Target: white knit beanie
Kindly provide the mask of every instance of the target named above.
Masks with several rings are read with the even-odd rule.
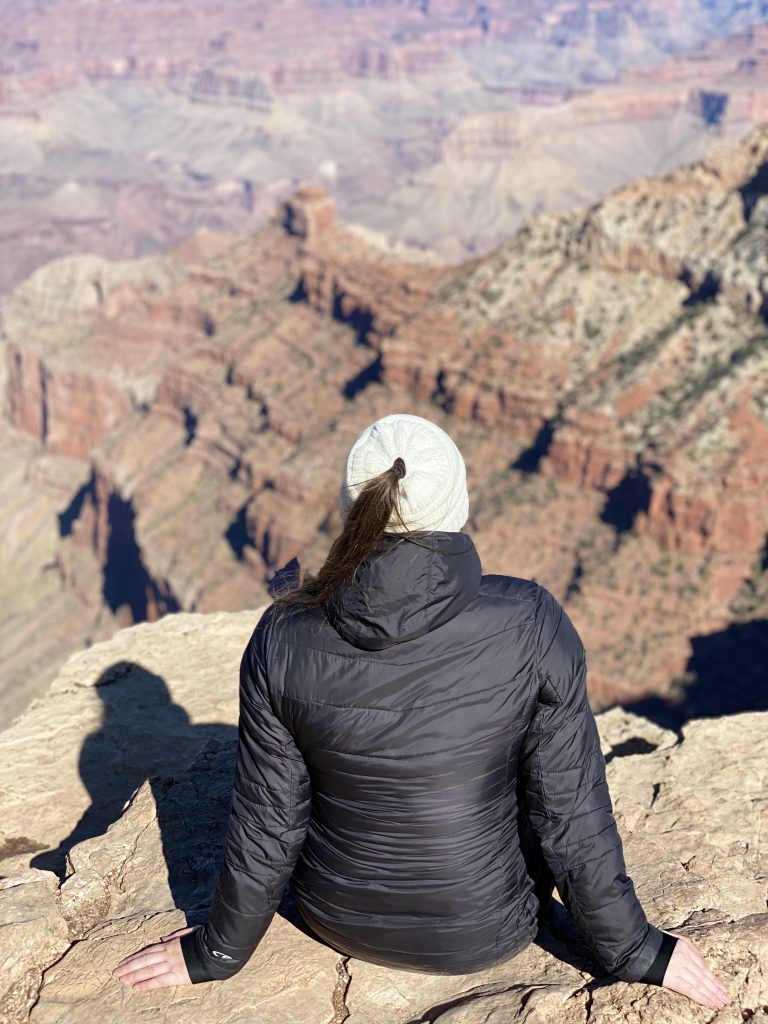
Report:
[[[341,510],[344,517],[365,482],[391,468],[397,456],[405,462],[405,474],[400,480],[400,512],[409,530],[458,532],[466,524],[469,507],[465,464],[459,449],[447,433],[430,420],[412,414],[396,413],[379,419],[365,429],[353,444],[348,456],[345,476],[341,489]],[[403,527],[394,515],[387,527],[387,532],[403,532]]]

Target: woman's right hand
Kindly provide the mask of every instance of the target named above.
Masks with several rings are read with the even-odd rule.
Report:
[[[699,949],[688,938],[671,933],[678,939],[663,978],[662,987],[681,994],[704,1006],[719,1009],[729,1004],[731,999],[726,987],[708,968]]]

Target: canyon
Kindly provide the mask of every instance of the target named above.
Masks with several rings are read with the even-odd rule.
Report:
[[[327,188],[344,222],[388,253],[415,248],[451,264],[489,252],[510,238],[530,213],[577,208],[642,174],[658,174],[703,157],[713,145],[733,144],[768,117],[768,26],[759,2],[709,4],[694,0],[595,0],[466,4],[455,0],[362,3],[222,0],[116,2],[112,0],[0,0],[0,296],[53,257],[85,253],[117,260],[163,252],[201,228],[247,235],[267,223],[275,206],[303,185]]]
[[[420,253],[386,253],[343,224],[327,189],[303,187],[275,208],[268,223],[248,237],[202,229],[169,251],[116,262],[92,255],[61,257],[35,270],[3,304],[4,405],[0,426],[0,490],[7,523],[3,533],[0,710],[5,726],[46,690],[69,653],[108,639],[122,626],[187,612],[234,612],[267,601],[272,583],[291,565],[317,570],[341,524],[337,507],[342,465],[355,436],[374,419],[396,410],[427,416],[449,431],[467,460],[471,531],[485,570],[538,579],[563,601],[588,648],[590,693],[596,710],[620,703],[675,729],[688,719],[765,709],[768,596],[768,129],[762,126],[741,141],[660,176],[638,178],[579,211],[535,213],[502,247],[451,268]]]

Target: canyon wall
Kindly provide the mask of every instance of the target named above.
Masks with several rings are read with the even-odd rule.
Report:
[[[70,257],[39,269],[6,303],[3,322],[7,378],[2,439],[9,493],[19,510],[10,535],[2,634],[19,655],[6,670],[3,698],[13,714],[50,681],[65,652],[105,637],[119,625],[178,611],[236,610],[266,598],[271,581],[293,559],[316,571],[338,529],[340,468],[358,431],[378,417],[399,408],[432,418],[451,432],[466,457],[471,500],[469,523],[486,571],[539,578],[565,602],[589,649],[595,706],[687,693],[701,715],[763,707],[766,696],[753,664],[765,641],[768,518],[764,498],[768,476],[768,333],[766,297],[768,131],[758,128],[739,145],[657,178],[640,178],[579,212],[537,215],[496,252],[451,268],[386,254],[343,225],[323,188],[303,188],[278,207],[263,230],[244,238],[203,230],[169,253],[118,264]],[[41,524],[33,564],[23,543],[22,509],[33,493]],[[738,692],[723,689],[719,666],[734,656],[744,681]],[[25,643],[44,664],[32,682],[20,668]],[[56,587],[57,628],[49,628],[47,597]],[[23,464],[24,489],[10,484]]]

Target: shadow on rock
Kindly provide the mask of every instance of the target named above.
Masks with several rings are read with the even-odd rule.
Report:
[[[750,621],[733,623],[722,631],[692,638],[692,654],[686,666],[686,682],[681,687],[676,699],[665,700],[659,697],[646,698],[625,706],[627,710],[640,714],[665,728],[677,730],[690,719],[718,717],[742,712],[768,710],[768,680],[766,676],[768,661],[768,619],[755,619]]]
[[[164,679],[135,663],[121,660],[104,671],[94,685],[103,705],[101,725],[84,739],[79,758],[79,773],[90,796],[90,804],[68,836],[54,849],[42,851],[31,860],[32,866],[55,872],[63,880],[67,871],[67,855],[74,845],[105,833],[146,781],[150,785],[156,809],[158,827],[173,905],[184,912],[190,925],[204,921],[222,865],[224,841],[230,813],[237,744],[237,726],[224,723],[192,724],[185,709],[173,701]],[[302,931],[309,933],[286,887],[278,912]]]
[[[209,780],[228,787],[225,800],[229,799],[234,768],[234,752],[237,733],[236,727],[227,723],[192,724],[184,708],[173,701],[164,679],[133,662],[120,660],[104,671],[94,685],[104,707],[100,727],[84,738],[79,759],[79,773],[92,801],[68,836],[62,840],[57,848],[39,853],[31,861],[32,866],[55,872],[61,879],[65,875],[67,854],[75,844],[104,833],[121,814],[134,792],[148,779],[155,795],[164,851],[169,869],[169,881],[175,904],[186,910],[183,898],[187,888],[187,866],[184,845],[176,834],[180,826],[190,834],[198,835],[197,808],[201,799],[205,800],[206,778],[198,777],[203,793],[190,793],[188,805],[170,807],[163,797],[167,788],[212,741],[219,741],[221,751],[227,751],[225,780],[219,771]],[[181,821],[172,820],[170,811],[181,816]]]

